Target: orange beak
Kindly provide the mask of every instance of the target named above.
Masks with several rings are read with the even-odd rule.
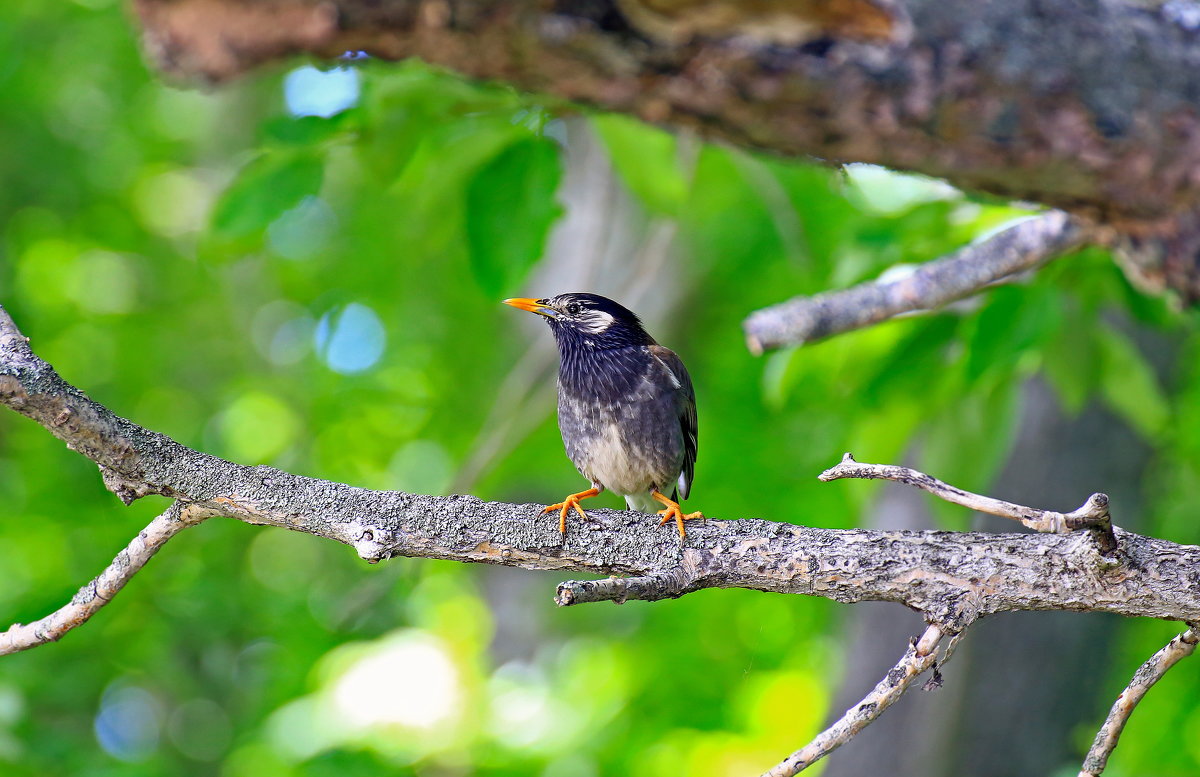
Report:
[[[502,301],[506,304],[516,308],[548,317],[553,317],[553,309],[537,300],[530,298],[512,298]]]

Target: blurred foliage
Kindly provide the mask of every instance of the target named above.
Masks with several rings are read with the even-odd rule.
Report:
[[[344,70],[267,72],[212,93],[175,88],[146,71],[125,13],[111,0],[48,4],[14,0],[0,7],[0,225],[0,292],[37,352],[90,395],[139,423],[218,456],[371,487],[442,493],[476,445],[497,387],[528,346],[529,330],[499,298],[562,291],[526,285],[560,216],[565,114],[499,87],[471,85],[416,64],[355,63]],[[7,775],[279,775],[476,774],[556,777],[753,774],[803,742],[825,720],[841,657],[832,642],[840,609],[822,600],[711,590],[666,603],[554,610],[549,597],[557,576],[403,560],[368,568],[346,548],[306,536],[215,520],[173,541],[107,610],[59,644],[0,659],[0,773]],[[813,476],[851,449],[866,461],[898,461],[911,452],[925,469],[966,488],[986,489],[1012,447],[1025,380],[1046,379],[1069,414],[1101,402],[1156,448],[1144,530],[1181,542],[1200,541],[1200,343],[1193,322],[1131,289],[1106,255],[1092,249],[1052,264],[1032,280],[956,306],[758,360],[746,353],[738,326],[745,313],[788,296],[840,287],[952,250],[1024,214],[999,204],[968,199],[939,183],[865,167],[839,172],[702,145],[688,161],[675,138],[622,117],[586,119],[647,220],[675,224],[681,305],[654,331],[685,358],[697,383],[703,429],[693,502],[711,516],[759,516],[820,526],[855,526],[877,490],[868,483],[820,485]],[[0,413],[0,621],[30,621],[61,605],[164,506],[152,497],[124,510],[102,487],[95,468],[28,421]],[[1200,706],[1193,666],[1155,688],[1122,740],[1112,774],[1194,774],[1200,765]],[[470,488],[483,498],[546,503],[580,484],[563,457],[549,403],[538,424]],[[1173,631],[1166,624],[1130,623],[1107,685],[1114,691]],[[1161,330],[1179,356],[1148,362],[1137,337]],[[967,526],[963,512],[938,507],[947,527]],[[1081,725],[1081,750],[1095,729]]]

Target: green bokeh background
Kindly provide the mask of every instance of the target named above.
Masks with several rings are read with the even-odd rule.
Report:
[[[819,484],[814,476],[850,449],[867,461],[913,461],[963,488],[986,490],[1012,447],[1025,382],[1043,379],[1069,415],[1100,403],[1154,448],[1141,530],[1179,542],[1200,541],[1200,347],[1195,317],[1132,289],[1105,253],[1091,249],[1054,263],[1029,282],[988,292],[978,302],[757,359],[744,349],[739,322],[750,311],[793,295],[838,288],[954,249],[1029,212],[957,193],[938,183],[864,167],[847,172],[756,156],[458,79],[413,63],[356,62],[336,78],[358,92],[351,108],[326,118],[289,113],[284,81],[305,62],[286,63],[211,92],[166,84],[146,68],[125,10],[110,0],[51,3],[9,0],[0,12],[0,297],[41,357],[114,412],[219,457],[375,488],[444,493],[455,487],[496,501],[549,502],[582,485],[563,455],[537,354],[550,337],[497,300],[568,290],[533,286],[553,264],[579,261],[572,250],[544,251],[563,218],[568,145],[588,144],[612,163],[626,208],[622,229],[641,248],[666,233],[670,288],[651,320],[655,335],[683,355],[696,381],[702,434],[692,507],[715,517],[758,517],[828,527],[859,526],[879,489],[868,483]],[[843,656],[837,639],[846,608],[819,599],[709,590],[671,602],[555,609],[550,599],[557,576],[405,559],[370,568],[347,548],[307,536],[215,519],[173,540],[107,609],[59,643],[0,659],[0,775],[544,775],[754,775],[808,739],[829,716]],[[103,488],[95,467],[29,421],[0,412],[0,622],[29,622],[60,606],[165,505],[153,497],[125,509]],[[1200,768],[1200,684],[1195,666],[1182,665],[1148,697],[1124,737],[1110,774],[1195,774]],[[1105,698],[1177,630],[1170,623],[1122,622]],[[1144,331],[1169,344],[1170,356],[1152,365],[1137,346]],[[946,528],[969,526],[963,511],[935,507]],[[1099,707],[1079,727],[1080,754],[1104,712]],[[611,292],[622,284],[601,275],[594,290]]]

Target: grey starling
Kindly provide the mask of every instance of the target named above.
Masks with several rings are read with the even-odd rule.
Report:
[[[633,312],[610,299],[590,293],[570,293],[544,299],[509,298],[504,303],[542,316],[554,332],[560,356],[558,383],[558,420],[567,455],[592,487],[547,507],[543,512],[560,511],[559,531],[565,533],[567,513],[573,508],[586,520],[586,515],[579,502],[607,489],[624,497],[629,508],[649,512],[660,504],[661,526],[674,519],[681,538],[686,536],[684,521],[704,517],[698,512],[684,515],[677,500],[689,495],[697,452],[697,415],[693,385],[684,364],[674,352],[656,343]]]

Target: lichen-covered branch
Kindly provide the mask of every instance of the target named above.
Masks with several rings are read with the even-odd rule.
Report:
[[[871,723],[904,694],[919,676],[937,664],[938,654],[937,649],[944,635],[943,629],[936,625],[930,625],[919,639],[912,639],[904,655],[876,686],[859,702],[846,711],[842,717],[803,748],[794,753],[765,773],[761,777],[790,777],[804,770],[849,741],[864,728]]]
[[[1078,777],[1098,777],[1103,771],[1131,714],[1150,688],[1164,676],[1167,671],[1183,658],[1192,655],[1200,641],[1200,626],[1192,624],[1189,629],[1175,637],[1139,668],[1124,691],[1119,695],[1094,740],[1084,761]]]
[[[867,282],[848,289],[792,299],[752,313],[743,324],[748,346],[755,353],[790,345],[798,345],[872,325],[902,314],[936,309],[1079,247],[1088,239],[1089,230],[1063,212],[1051,212],[1018,223],[977,244],[968,246],[953,254],[920,266],[904,277],[895,280]]]
[[[101,574],[81,588],[69,603],[47,616],[28,624],[14,624],[0,634],[0,655],[10,654],[58,640],[71,630],[84,624],[101,608],[109,602],[167,541],[184,529],[199,523],[212,513],[193,506],[175,502],[138,534]]]
[[[946,501],[977,511],[1016,521],[1035,531],[1061,534],[1087,529],[1092,531],[1102,554],[1109,555],[1118,548],[1112,525],[1107,494],[1094,493],[1076,510],[1066,513],[1028,507],[962,490],[921,472],[903,466],[870,464],[858,462],[847,452],[840,463],[817,476],[825,482],[846,478],[891,480],[924,490]]]
[[[33,420],[100,466],[107,486],[127,502],[146,494],[161,494],[228,517],[301,531],[345,543],[370,563],[399,555],[588,573],[676,580],[671,596],[711,587],[739,587],[774,592],[816,595],[842,602],[873,600],[898,602],[923,613],[928,621],[958,632],[977,617],[1002,611],[1067,609],[1193,621],[1200,620],[1200,548],[1115,530],[1121,551],[1116,560],[1104,557],[1087,534],[992,534],[969,532],[891,532],[817,529],[756,519],[710,520],[690,529],[685,543],[640,512],[590,509],[588,524],[575,524],[561,537],[555,521],[541,516],[541,506],[485,502],[470,496],[439,497],[366,489],[287,473],[270,467],[247,467],[198,452],[119,417],[64,381],[32,351],[6,312],[0,307],[0,402]]]

